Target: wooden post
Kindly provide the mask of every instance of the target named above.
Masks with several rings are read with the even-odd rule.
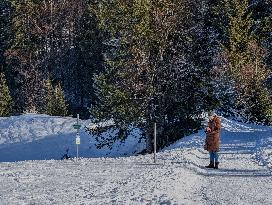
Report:
[[[79,156],[79,154],[78,156],[79,148],[77,143],[77,161]],[[77,125],[79,125],[79,114],[77,114]],[[77,129],[77,138],[79,135],[79,129]]]
[[[154,163],[156,163],[156,148],[157,150],[156,146],[157,142],[156,135],[157,134],[156,131],[156,123],[154,123]]]

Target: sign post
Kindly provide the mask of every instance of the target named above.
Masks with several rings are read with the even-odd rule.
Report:
[[[79,130],[81,126],[79,123],[79,114],[77,114],[77,123],[73,125],[74,129],[78,130],[77,131],[76,138],[77,154],[77,160],[78,158],[78,154],[79,148],[78,150],[79,146],[78,146],[80,143],[80,139]]]
[[[77,153],[77,160],[78,158],[78,146],[80,143],[80,137],[78,133],[76,137]]]
[[[154,123],[154,162],[156,165],[156,142],[157,144],[156,139],[156,133],[157,135],[156,130],[156,123]]]

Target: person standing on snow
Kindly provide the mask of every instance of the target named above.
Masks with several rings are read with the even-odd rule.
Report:
[[[204,167],[208,168],[213,168],[218,169],[219,161],[218,162],[219,154],[218,156],[219,146],[220,136],[221,122],[220,118],[217,116],[215,112],[209,112],[209,120],[207,128],[205,129],[206,135],[205,143],[204,148],[205,150],[209,151],[210,159],[210,164],[207,166]]]

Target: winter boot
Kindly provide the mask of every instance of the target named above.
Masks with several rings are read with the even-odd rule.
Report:
[[[214,169],[218,169],[219,162],[215,162],[215,164]]]
[[[209,162],[211,163],[207,166],[204,167],[208,168],[214,168],[214,162],[212,161]]]

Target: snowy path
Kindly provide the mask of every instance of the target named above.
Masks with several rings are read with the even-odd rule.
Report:
[[[232,136],[232,138],[222,138],[221,153],[220,151],[221,161],[220,170],[213,172],[208,179],[210,186],[206,186],[204,192],[210,204],[268,204],[266,205],[272,204],[272,172],[268,167],[263,165],[257,153],[260,140],[265,132],[264,130],[249,132],[238,132],[228,133],[228,130],[224,130],[223,136]],[[272,134],[271,129],[267,134]]]
[[[187,204],[194,202],[198,204],[202,199],[201,195],[195,195],[196,189],[200,194],[201,188],[199,182],[202,176],[196,176],[192,171],[174,166],[166,166],[162,164],[154,165],[146,159],[130,159],[122,158],[117,160],[107,159],[101,159],[81,160],[80,162],[66,161],[57,162],[53,161],[23,162],[18,164],[10,163],[2,163],[0,170],[1,187],[0,192],[1,193],[0,204],[102,204],[172,204],[180,204],[180,202]]]
[[[25,161],[13,163],[0,163],[0,205],[21,204],[87,204],[100,205],[111,204],[115,205],[160,204],[164,205],[185,204],[203,204],[207,205],[220,204],[232,205],[251,204],[272,204],[272,179],[271,158],[272,154],[271,143],[272,131],[271,127],[263,127],[238,123],[224,119],[222,132],[219,170],[205,168],[209,161],[207,152],[202,149],[204,137],[203,131],[181,140],[162,152],[158,153],[158,164],[154,165],[152,161],[152,155],[117,158],[98,158],[82,159],[78,161],[71,160],[65,161]]]
[[[152,164],[151,156],[146,156],[112,159],[83,159],[78,162],[74,161],[33,161],[13,163],[1,163],[0,170],[0,191],[1,195],[0,200],[0,204],[102,204],[172,204],[266,204],[272,204],[272,179],[271,172],[266,168],[260,165],[252,158],[250,154],[240,154],[238,158],[229,153],[221,154],[223,163],[220,170],[207,170],[200,165],[206,165],[207,159],[207,154],[197,149],[180,150],[168,151],[164,153],[160,153],[157,165]],[[238,159],[243,156],[243,160]],[[258,173],[259,176],[253,176]]]
[[[202,138],[198,136],[192,136],[191,140],[182,141],[174,146],[178,147],[181,146],[179,154],[181,161],[186,162],[186,167],[205,178],[206,184],[202,184],[202,192],[205,203],[204,204],[242,204],[272,204],[272,176],[271,161],[272,153],[271,144],[266,143],[266,147],[262,147],[262,141],[271,142],[272,132],[271,128],[245,125],[224,119],[222,123],[224,127],[222,131],[220,157],[220,161],[219,170],[209,169],[205,169],[202,165],[207,165],[209,161],[207,152],[203,151],[201,147],[203,143]],[[266,156],[262,156],[262,150],[266,150]],[[176,157],[172,157],[171,162]],[[266,140],[268,137],[270,141]]]

